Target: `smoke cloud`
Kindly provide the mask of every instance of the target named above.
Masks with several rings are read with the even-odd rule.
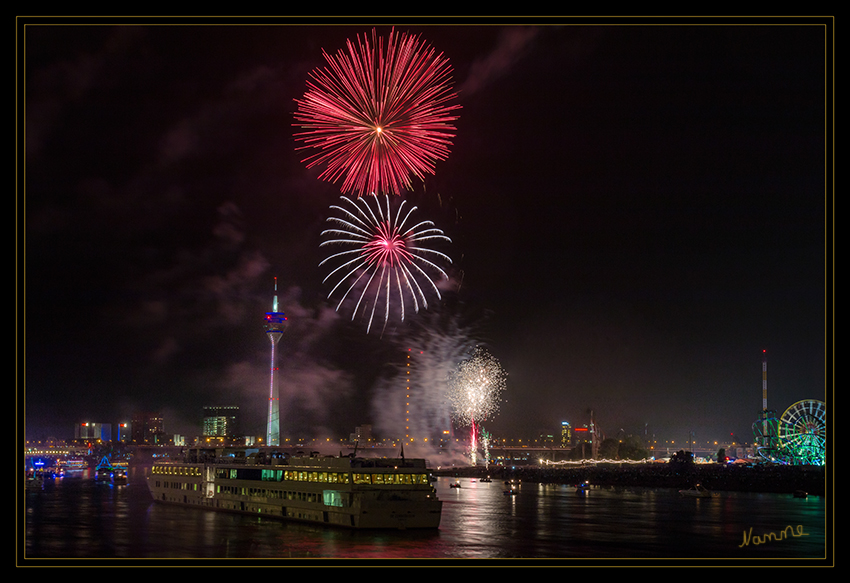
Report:
[[[495,49],[485,57],[477,60],[472,64],[468,78],[460,89],[462,95],[469,96],[484,88],[497,79],[509,73],[512,67],[518,63],[531,49],[534,41],[540,32],[538,28],[530,27],[509,27],[504,30]]]

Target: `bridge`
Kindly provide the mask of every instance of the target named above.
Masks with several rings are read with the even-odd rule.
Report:
[[[468,455],[463,445],[459,444],[449,447],[424,446],[415,444],[403,444],[377,443],[357,446],[345,443],[316,441],[270,447],[265,446],[250,448],[239,446],[239,448],[270,452],[275,451],[290,455],[309,454],[315,452],[322,455],[356,455],[361,457],[412,458],[425,458],[431,466],[443,465],[468,465]],[[560,447],[551,445],[499,444],[489,448],[489,458],[494,463],[506,463],[524,465],[537,465],[541,463],[556,463],[569,461],[573,453],[573,447]],[[93,452],[81,447],[26,450],[26,460],[28,467],[34,459],[49,464],[62,460],[87,458],[93,465],[104,455],[99,452]],[[134,465],[150,466],[157,457],[178,456],[191,446],[147,445],[128,445],[123,447],[124,455],[132,458]],[[731,457],[745,457],[750,450],[736,444],[721,445],[704,447],[670,446],[649,451],[657,459],[665,459],[682,449],[692,452],[696,458],[714,457],[719,449],[723,446]]]

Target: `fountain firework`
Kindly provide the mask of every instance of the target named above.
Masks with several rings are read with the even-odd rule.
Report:
[[[461,362],[449,376],[449,395],[453,418],[462,425],[471,427],[470,442],[470,454],[474,464],[476,460],[478,430],[476,425],[496,414],[499,408],[501,394],[505,389],[507,375],[498,360],[483,347],[477,346],[468,358]]]

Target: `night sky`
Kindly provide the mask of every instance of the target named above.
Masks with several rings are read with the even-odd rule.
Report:
[[[750,438],[762,397],[762,350],[768,350],[768,406],[780,413],[801,399],[829,399],[827,327],[832,317],[824,283],[831,274],[831,190],[825,182],[828,161],[827,30],[822,23],[679,23],[663,20],[551,22],[536,26],[394,24],[417,35],[451,60],[461,110],[450,156],[406,197],[451,237],[452,279],[441,305],[377,334],[333,311],[319,247],[330,205],[339,202],[339,186],[319,180],[295,149],[293,115],[310,71],[325,64],[321,49],[334,53],[378,21],[333,26],[281,25],[174,26],[120,25],[94,20],[53,25],[37,20],[19,29],[20,111],[18,258],[19,393],[27,437],[70,437],[79,421],[118,423],[138,410],[163,412],[168,433],[199,434],[203,405],[240,405],[245,432],[263,434],[269,348],[261,323],[278,276],[280,304],[291,320],[283,341],[282,434],[344,436],[365,422],[383,428],[384,387],[410,331],[437,316],[463,323],[501,362],[508,374],[506,399],[488,428],[499,437],[532,437],[565,421],[582,426],[593,413],[606,435],[647,432],[662,440]]]

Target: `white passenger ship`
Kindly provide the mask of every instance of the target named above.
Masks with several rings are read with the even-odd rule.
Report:
[[[243,450],[216,449],[192,449],[179,461],[156,461],[146,479],[154,501],[214,510],[243,513],[360,529],[400,529],[437,528],[440,522],[442,502],[438,499],[424,459],[393,459],[347,456],[300,455],[296,456],[277,455],[269,456],[257,450],[246,455]]]

